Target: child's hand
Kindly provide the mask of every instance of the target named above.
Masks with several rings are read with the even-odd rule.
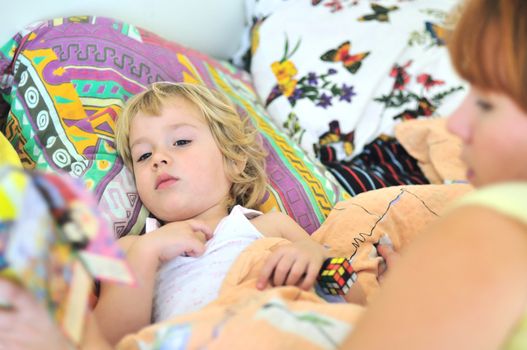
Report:
[[[143,244],[147,244],[155,251],[158,258],[161,263],[168,261],[178,256],[184,255],[196,257],[202,255],[205,250],[205,243],[212,238],[213,232],[206,224],[198,220],[186,220],[188,221],[174,222],[165,225],[160,228],[141,237]]]
[[[29,293],[24,289],[7,280],[0,279],[0,300],[10,303],[10,308],[0,308],[0,349],[25,349],[29,350],[46,349],[72,349],[72,346],[59,328],[52,320],[46,309]]]
[[[302,239],[277,249],[267,260],[260,274],[257,284],[257,288],[263,290],[269,281],[274,286],[288,285],[291,286],[295,285],[305,290],[310,289],[314,284],[319,272],[325,258],[325,253],[324,248],[313,241],[309,239]]]

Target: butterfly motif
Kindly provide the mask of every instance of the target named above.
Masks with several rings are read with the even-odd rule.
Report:
[[[376,20],[382,22],[388,22],[389,20],[389,15],[388,17],[389,12],[397,10],[398,8],[397,6],[385,7],[377,4],[371,3],[371,7],[374,12],[373,14],[368,14],[363,16],[358,19],[360,21],[365,21]]]
[[[346,159],[350,157],[354,149],[354,131],[347,133],[343,133],[342,134],[338,120],[334,120],[329,123],[329,130],[321,135],[320,135],[318,144],[314,144],[315,152],[324,165],[340,159]]]
[[[342,44],[336,49],[329,50],[321,56],[321,61],[332,62],[342,62],[344,66],[350,73],[355,74],[361,66],[363,61],[369,54],[369,52],[364,52],[352,55],[351,56],[349,52],[351,47],[350,41],[347,41]]]
[[[450,33],[447,29],[437,24],[430,22],[425,22],[425,26],[426,30],[431,36],[434,40],[436,45],[439,46],[443,46],[446,44],[446,40],[447,40]]]

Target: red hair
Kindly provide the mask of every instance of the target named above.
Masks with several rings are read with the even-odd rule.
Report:
[[[527,0],[467,0],[463,12],[448,43],[451,57],[454,67],[463,78],[475,86],[484,90],[507,94],[527,113]]]

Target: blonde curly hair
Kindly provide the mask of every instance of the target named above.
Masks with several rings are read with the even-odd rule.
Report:
[[[229,98],[215,90],[210,89],[200,84],[161,82],[153,84],[146,90],[132,97],[127,103],[116,123],[115,141],[117,150],[127,167],[133,172],[131,152],[129,143],[130,129],[133,118],[140,113],[155,116],[160,115],[163,108],[170,100],[176,97],[182,97],[198,107],[208,124],[214,139],[223,156],[223,160],[227,175],[232,184],[226,204],[230,208],[237,204],[250,208],[257,208],[265,195],[267,180],[265,169],[265,161],[266,153],[263,148],[257,131],[246,117],[241,118]],[[240,164],[246,164],[240,173]]]

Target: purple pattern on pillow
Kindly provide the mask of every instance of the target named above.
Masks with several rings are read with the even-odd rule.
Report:
[[[26,166],[68,171],[73,175],[71,167],[57,164],[51,155],[58,149],[43,146],[44,141],[53,135],[62,144],[75,144],[75,147],[60,146],[75,156],[83,158],[86,166],[78,176],[90,181],[100,207],[112,222],[116,235],[140,231],[142,224],[135,223],[146,215],[138,199],[131,176],[113,150],[112,124],[125,101],[132,95],[141,91],[149,84],[156,81],[202,81],[209,86],[222,90],[226,85],[230,90],[228,94],[243,112],[253,118],[240,101],[250,95],[253,105],[258,101],[245,72],[231,68],[202,54],[162,39],[151,33],[105,18],[79,17],[74,20],[65,18],[63,24],[54,26],[52,20],[32,31],[32,37],[22,43],[16,52],[24,56],[32,56],[33,62],[28,66],[20,64],[15,76],[14,86],[21,87],[22,74],[29,71],[32,78],[38,75],[42,82],[34,82],[42,101],[53,101],[44,106],[52,113],[60,110],[61,106],[53,87],[69,85],[76,94],[74,102],[83,108],[72,115],[58,115],[64,125],[54,125],[51,131],[38,129],[37,112],[28,108],[21,89],[17,89],[14,97],[25,109],[7,121],[14,134],[16,122],[22,125],[22,118],[33,126],[30,134],[22,127],[23,141],[12,133],[10,139],[18,151],[24,153],[23,161]],[[271,125],[266,125],[264,129],[260,127],[269,156],[267,165],[272,185],[279,197],[275,198],[286,212],[296,220],[310,233],[318,227],[335,202],[343,198],[344,191],[336,184],[328,185],[326,179],[312,171],[313,165],[306,166],[303,155],[289,148],[284,156],[284,149],[276,148],[268,141],[278,136],[285,143],[290,142]],[[84,135],[93,139],[89,145],[76,147]],[[40,67],[35,54],[44,54],[45,66]],[[0,57],[0,67],[7,67],[5,57]],[[314,191],[312,200],[306,191]],[[267,116],[259,115],[267,124]],[[49,49],[58,57],[52,58]],[[100,168],[101,159],[107,162]],[[7,73],[0,71],[0,78]],[[221,84],[217,82],[219,75]],[[73,128],[76,135],[71,134]]]

